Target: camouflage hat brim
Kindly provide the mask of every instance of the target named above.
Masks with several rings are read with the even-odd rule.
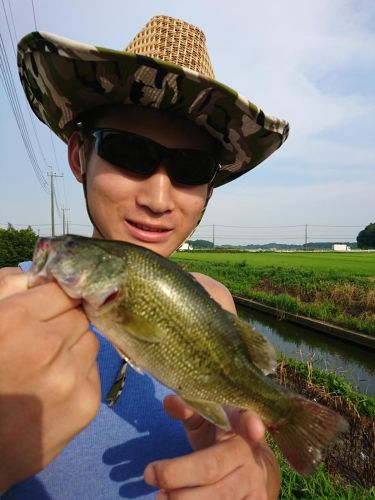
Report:
[[[49,33],[34,32],[25,36],[18,44],[18,64],[20,79],[29,102],[35,114],[65,142],[76,128],[76,122],[79,115],[97,106],[117,103],[156,108],[189,120],[206,129],[208,133],[221,143],[223,147],[220,156],[222,167],[215,181],[215,187],[225,184],[249,171],[273,153],[288,138],[288,122],[270,116],[228,87],[195,71],[158,59],[84,44]]]

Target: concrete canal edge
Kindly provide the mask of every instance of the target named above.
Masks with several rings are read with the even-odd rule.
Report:
[[[284,311],[258,302],[250,299],[246,299],[238,296],[233,296],[235,303],[242,305],[251,309],[255,309],[266,313],[276,317],[279,319],[289,321],[326,334],[375,350],[375,338],[368,335],[357,332],[318,320]]]

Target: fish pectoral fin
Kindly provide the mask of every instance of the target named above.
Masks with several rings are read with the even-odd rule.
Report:
[[[274,348],[267,338],[260,333],[247,323],[241,320],[235,315],[233,319],[237,325],[241,337],[245,345],[253,363],[255,365],[266,375],[275,371],[277,364],[276,353]]]
[[[158,343],[162,341],[166,333],[155,323],[151,323],[141,317],[132,314],[127,312],[124,321],[124,326],[127,332],[132,336],[139,340],[146,342],[154,343]]]
[[[227,416],[222,406],[223,405],[206,400],[197,400],[184,397],[180,395],[180,396],[192,409],[198,413],[207,420],[211,422],[226,431],[231,430],[231,426]]]

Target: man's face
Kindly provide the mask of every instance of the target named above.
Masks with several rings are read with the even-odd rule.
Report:
[[[168,256],[185,241],[196,225],[206,201],[208,188],[207,184],[196,186],[174,184],[169,177],[163,165],[164,160],[151,176],[145,177],[120,170],[98,156],[93,149],[86,161],[87,181],[87,197],[90,213],[97,227],[105,238],[126,241],[149,248],[164,256]],[[212,152],[213,148],[212,139],[201,129],[189,122],[163,115],[153,110],[129,108],[123,108],[112,110],[95,121],[95,128],[112,128],[135,133],[144,136],[169,148],[180,148],[199,149]],[[95,228],[93,237],[101,238]]]

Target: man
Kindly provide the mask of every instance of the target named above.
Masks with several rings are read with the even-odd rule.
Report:
[[[26,276],[11,270],[2,270],[0,288],[0,392],[4,402],[0,411],[0,443],[5,464],[0,467],[0,491],[10,488],[3,498],[153,498],[157,489],[159,499],[276,498],[279,490],[279,472],[274,456],[264,441],[264,428],[257,416],[248,412],[234,412],[230,417],[234,433],[224,433],[200,417],[151,377],[139,374],[128,368],[122,392],[112,407],[107,404],[107,396],[123,369],[123,362],[99,332],[87,332],[88,322],[77,301],[69,299],[54,282],[28,290]],[[240,176],[255,166],[280,146],[287,136],[287,123],[267,116],[255,106],[214,80],[202,32],[185,22],[164,16],[158,16],[150,21],[124,52],[99,49],[48,34],[31,34],[20,42],[18,60],[21,78],[29,102],[37,116],[68,144],[68,158],[73,174],[83,186],[94,237],[121,240],[144,246],[166,257],[179,247],[199,222],[213,189]],[[203,275],[194,275],[224,309],[236,312],[232,297],[223,285]],[[100,383],[102,399],[99,405]]]

